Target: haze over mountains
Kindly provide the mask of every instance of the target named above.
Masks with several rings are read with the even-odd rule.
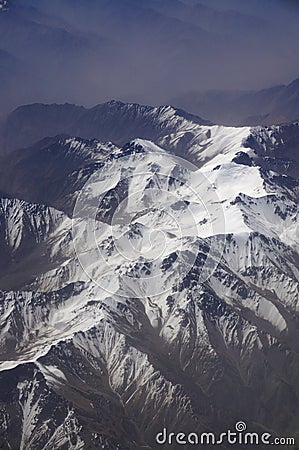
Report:
[[[226,91],[209,91],[204,93],[192,92],[173,99],[173,104],[177,104],[189,111],[204,117],[208,117],[215,123],[238,126],[247,125],[255,125],[262,124],[267,125],[285,123],[299,119],[299,78],[289,84],[276,86],[270,88],[257,91],[240,91],[236,90]]]
[[[299,34],[297,25],[298,9],[292,3],[269,0],[248,3],[231,1],[223,2],[183,2],[176,0],[101,0],[75,1],[11,0],[0,12],[0,78],[1,112],[6,113],[21,104],[37,102],[77,103],[88,107],[113,99],[156,105],[175,103],[179,107],[186,107],[212,121],[241,123],[249,116],[259,115],[259,97],[245,100],[242,93],[222,94],[218,97],[200,94],[198,99],[196,94],[211,90],[256,90],[289,83],[299,76],[298,48]],[[279,120],[274,110],[265,107],[261,116],[268,115]],[[240,104],[249,103],[239,119],[240,107],[234,106],[241,95]],[[215,110],[219,100],[221,110],[217,117]],[[226,110],[228,104],[234,110],[231,115]],[[192,103],[188,97],[191,92],[194,98]]]

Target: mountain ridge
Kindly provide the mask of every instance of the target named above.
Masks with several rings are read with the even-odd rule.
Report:
[[[76,135],[85,138],[95,138],[105,141],[114,140],[116,144],[122,145],[137,137],[140,132],[140,137],[157,139],[163,132],[163,125],[167,133],[167,121],[172,117],[178,127],[182,125],[184,120],[207,126],[210,122],[180,109],[169,106],[154,107],[112,100],[89,109],[80,106],[69,104],[34,104],[20,107],[15,110],[3,121],[0,134],[2,154],[12,149],[23,148],[47,136],[52,137],[59,134]],[[130,132],[127,132],[124,128],[129,126]],[[16,126],[19,130],[16,134]]]

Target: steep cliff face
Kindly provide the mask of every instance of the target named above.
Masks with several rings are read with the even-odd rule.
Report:
[[[171,432],[221,432],[243,419],[254,431],[267,430],[273,435],[294,436],[298,430],[298,319],[299,279],[298,184],[295,154],[290,150],[298,131],[298,123],[288,127],[262,128],[231,128],[202,125],[185,148],[189,161],[183,161],[168,150],[168,145],[137,139],[122,147],[78,139],[59,138],[53,148],[57,149],[57,172],[51,155],[49,167],[55,181],[64,180],[72,206],[72,218],[52,207],[64,204],[65,189],[58,185],[54,202],[50,190],[39,191],[40,204],[35,204],[28,189],[27,201],[3,198],[1,202],[0,247],[4,258],[0,310],[0,447],[6,449],[98,448],[123,449],[159,448],[154,438],[164,425]],[[174,150],[181,133],[174,130],[168,143]],[[277,151],[282,157],[284,147],[288,154],[277,168]],[[24,181],[30,172],[24,152]],[[40,184],[48,171],[41,165]]]

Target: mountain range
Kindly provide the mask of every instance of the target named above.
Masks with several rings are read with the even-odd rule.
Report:
[[[160,448],[154,437],[165,427],[171,432],[224,432],[242,419],[251,431],[298,438],[298,369],[299,230],[298,225],[299,162],[298,156],[299,122],[281,125],[231,127],[214,124],[170,106],[154,107],[113,101],[88,109],[71,105],[30,105],[19,108],[3,121],[1,134],[0,199],[1,298],[0,311],[0,447],[4,449],[109,449],[133,450]],[[182,448],[174,443],[169,448]]]

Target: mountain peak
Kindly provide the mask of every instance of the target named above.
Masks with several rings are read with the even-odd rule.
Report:
[[[112,99],[112,100],[105,102],[104,105],[106,105],[114,107],[114,106],[117,107],[122,107],[126,105],[127,104],[119,100]],[[102,104],[97,105],[100,106],[104,104]]]

